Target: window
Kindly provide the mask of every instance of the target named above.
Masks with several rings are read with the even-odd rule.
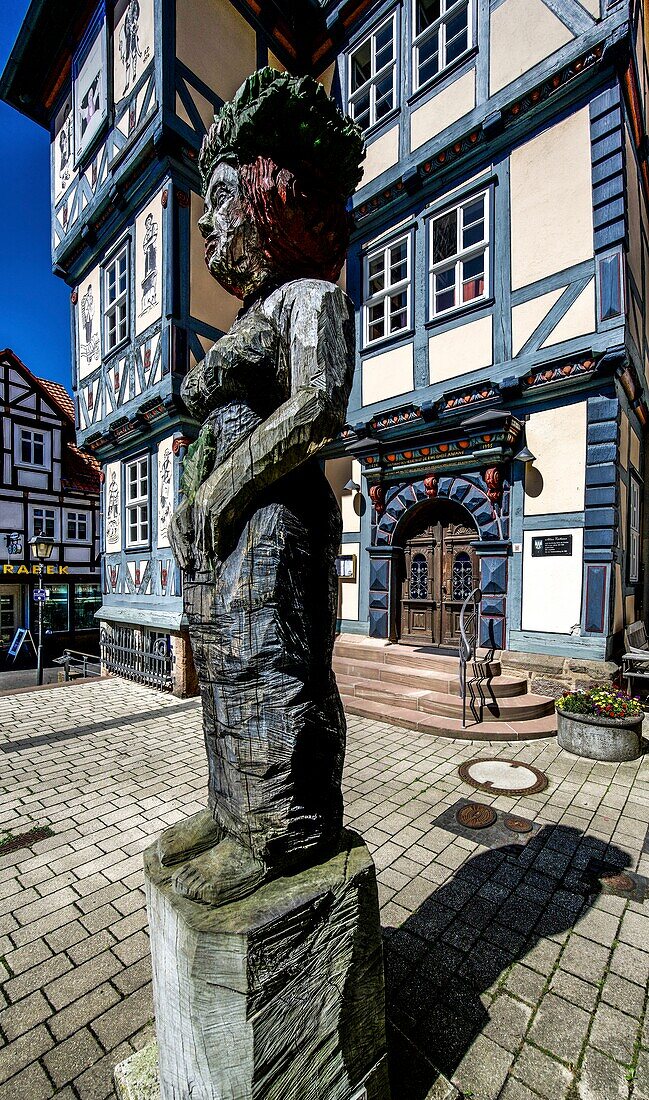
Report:
[[[409,235],[369,253],[365,260],[364,301],[364,341],[366,345],[396,334],[409,328],[411,324],[410,314],[411,310],[410,235]]]
[[[44,467],[45,463],[45,437],[42,432],[34,431],[30,429],[22,428],[20,434],[20,463]]]
[[[34,507],[32,515],[32,535],[41,534],[49,538],[55,538],[55,524],[56,514],[54,509],[42,508]]]
[[[429,576],[428,563],[425,556],[420,553],[416,553],[412,558],[411,564],[409,594],[410,599],[415,600],[424,600],[428,599],[428,586]]]
[[[635,584],[640,581],[641,542],[641,486],[639,480],[632,474],[630,478],[629,489],[629,529],[628,552],[628,562],[629,584]]]
[[[432,218],[430,225],[430,254],[431,258],[430,289],[430,316],[433,318],[487,297],[489,289],[489,216],[488,196],[486,192]]]
[[[472,44],[470,0],[414,0],[413,25],[413,49],[414,89],[421,88],[465,53]]]
[[[55,584],[46,586],[47,599],[43,604],[43,625],[45,630],[53,632],[67,632],[69,628],[69,590],[67,584]]]
[[[469,555],[465,552],[460,552],[455,557],[452,570],[452,597],[454,601],[463,601],[469,597],[473,588],[473,573],[471,561]]]
[[[391,112],[396,104],[396,16],[393,14],[351,52],[349,58],[349,113],[364,132]]]
[[[99,583],[76,583],[74,590],[74,630],[81,630],[96,629],[97,624],[94,615],[101,605],[101,592]]]
[[[67,521],[66,525],[67,533],[67,539],[70,541],[87,541],[88,535],[88,514],[84,512],[67,512]]]
[[[148,458],[144,456],[126,464],[126,507],[127,545],[131,546],[143,543],[147,543],[149,539]]]
[[[6,595],[0,595],[0,640],[3,644],[9,642],[16,628],[18,619],[17,612],[17,598],[15,594],[11,593]]]
[[[128,247],[126,243],[104,269],[104,337],[105,353],[110,352],[128,338],[129,322],[129,278]]]

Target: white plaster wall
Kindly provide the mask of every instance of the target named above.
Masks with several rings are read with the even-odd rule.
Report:
[[[176,0],[176,42],[177,56],[197,75],[224,100],[230,100],[246,76],[256,69],[256,34],[252,27],[228,0]]]
[[[574,338],[581,335],[594,332],[596,327],[595,300],[595,285],[593,277],[543,343],[543,347],[551,346]]]
[[[384,353],[362,360],[362,405],[369,405],[387,398],[410,392],[414,387],[414,363],[413,344],[409,343]]]
[[[135,330],[137,336],[162,316],[164,255],[164,222],[161,190],[146,207],[138,214],[135,224],[135,285],[134,289],[135,305]],[[147,253],[149,257],[149,269],[145,280],[146,262]],[[152,232],[148,234],[147,219]]]
[[[204,211],[203,199],[193,192],[191,196],[190,251],[190,315],[225,332],[230,328],[241,305],[240,301],[221,287],[211,275],[205,263],[204,252],[204,241],[198,228],[198,221]],[[211,340],[207,346],[211,346]]]
[[[517,356],[526,342],[546,316],[551,308],[561,295],[565,288],[560,288],[540,295],[512,308],[512,357]]]
[[[431,336],[428,343],[430,382],[434,383],[458,376],[490,365],[493,361],[492,334],[492,317],[488,316]]]
[[[522,630],[570,634],[574,626],[580,624],[582,592],[583,528],[557,528],[548,531],[524,531],[523,558]],[[572,535],[572,556],[532,557],[532,540],[535,536]]]
[[[339,550],[342,555],[356,555],[356,581],[339,582],[339,615],[340,619],[359,620],[359,585],[360,563],[360,543],[344,543]]]
[[[541,0],[507,0],[491,13],[490,30],[490,94],[492,95],[543,60],[573,38],[572,33]]]
[[[510,158],[512,287],[516,289],[587,259],[593,255],[592,191],[589,111],[586,107],[552,126],[513,151]]]
[[[361,188],[376,178],[398,161],[399,131],[400,126],[396,125],[367,146],[366,157],[363,163],[363,176],[357,189]]]
[[[471,111],[475,106],[475,69],[471,70],[445,88],[412,113],[411,118],[411,150],[416,149]]]
[[[587,411],[586,401],[572,405],[554,408],[532,413],[526,425],[527,444],[537,460],[526,468],[524,508],[525,515],[541,515],[566,512],[582,511],[584,507],[585,483]]]

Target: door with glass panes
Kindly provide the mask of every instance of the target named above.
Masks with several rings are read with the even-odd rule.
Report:
[[[457,649],[459,644],[459,620],[462,603],[478,584],[478,560],[471,543],[477,539],[477,533],[464,509],[449,502],[433,502],[418,513],[405,534],[400,616],[400,641],[411,644],[429,645]]]

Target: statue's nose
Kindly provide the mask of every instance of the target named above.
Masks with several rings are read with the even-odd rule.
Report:
[[[205,237],[209,236],[212,228],[211,220],[206,211],[201,217],[198,222],[199,229],[202,235]]]

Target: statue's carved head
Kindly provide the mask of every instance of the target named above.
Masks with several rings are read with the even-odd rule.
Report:
[[[349,222],[345,204],[362,176],[363,139],[353,120],[343,116],[320,84],[308,76],[299,78],[267,68],[252,74],[217,116],[204,140],[199,159],[206,208],[199,225],[206,242],[206,262],[213,276],[228,290],[242,299],[265,284],[305,277],[335,280],[340,272],[348,243]]]

